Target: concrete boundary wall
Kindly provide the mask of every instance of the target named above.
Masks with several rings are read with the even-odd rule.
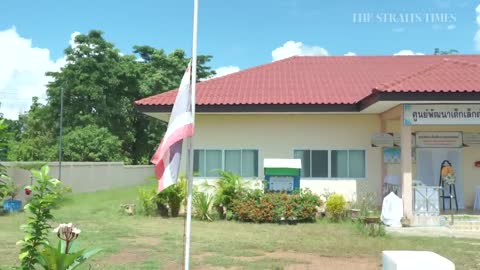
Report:
[[[73,193],[91,192],[121,187],[141,185],[147,182],[147,179],[154,176],[154,170],[153,165],[126,165],[122,162],[62,162],[62,182],[72,188]],[[18,186],[23,187],[30,184],[31,180],[31,172],[19,168],[15,165],[22,164],[38,164],[38,162],[2,162],[3,165],[7,167],[7,172],[10,177],[15,180]],[[58,162],[47,162],[50,168],[50,173],[53,177],[58,178],[59,170]],[[22,190],[17,197],[21,200],[23,196]]]

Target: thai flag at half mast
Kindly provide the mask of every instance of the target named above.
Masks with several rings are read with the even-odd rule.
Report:
[[[158,192],[177,182],[180,167],[183,139],[193,136],[194,130],[194,122],[192,113],[191,84],[191,61],[186,70],[181,82],[172,111],[166,132],[156,151],[151,160],[152,163],[155,164],[155,173],[158,179]]]

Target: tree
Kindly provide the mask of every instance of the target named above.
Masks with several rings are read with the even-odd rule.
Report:
[[[123,161],[123,153],[121,147],[121,142],[118,137],[115,136],[110,133],[107,128],[103,128],[93,125],[89,125],[85,127],[73,130],[64,136],[63,153],[65,160],[74,161],[90,161],[94,162],[101,161]]]
[[[147,164],[166,128],[164,123],[140,113],[133,106],[135,100],[177,88],[189,60],[183,50],[175,50],[169,55],[162,50],[147,46],[134,46],[134,55],[122,55],[114,45],[104,39],[101,31],[94,30],[85,35],[78,35],[75,39],[75,46],[65,49],[67,63],[60,71],[46,73],[54,79],[47,87],[47,102],[45,106],[36,104],[23,119],[21,140],[12,150],[11,156],[16,160],[46,160],[55,159],[54,150],[58,142],[60,109],[60,92],[64,91],[64,134],[93,125],[104,128],[121,142],[122,160],[134,164]],[[207,78],[215,73],[206,64],[211,60],[211,56],[198,56],[198,79]],[[40,150],[31,148],[39,143],[43,144]],[[111,156],[106,160],[117,160],[117,156]],[[72,156],[64,156],[67,161]]]
[[[56,122],[52,120],[50,110],[51,108],[38,102],[38,98],[35,96],[32,100],[32,104],[28,113],[19,116],[18,125],[21,130],[20,140],[15,142],[11,142],[9,147],[8,158],[9,160],[20,161],[50,161],[56,159],[56,154],[53,146],[56,144],[55,130]]]
[[[456,54],[460,51],[453,49],[449,49],[448,51],[440,50],[439,48],[435,48],[434,51],[434,55],[447,55]]]
[[[7,130],[7,126],[5,122],[5,119],[1,119],[0,117],[0,161],[5,160],[6,156],[7,146],[8,145],[7,143],[9,139],[9,134],[5,131]],[[3,176],[1,175],[6,174],[6,169],[0,162],[0,176]]]

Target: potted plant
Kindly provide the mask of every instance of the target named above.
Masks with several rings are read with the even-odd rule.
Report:
[[[360,216],[361,210],[357,208],[352,208],[348,211],[350,212],[350,216],[352,220],[357,220]]]
[[[2,175],[0,179],[0,191],[3,198],[9,198],[3,201],[3,210],[6,212],[19,212],[21,209],[22,205],[22,201],[18,200],[15,200],[15,198],[19,192],[19,188],[15,185],[14,181],[9,177],[4,175]]]
[[[298,220],[296,216],[292,216],[288,218],[288,225],[296,225],[298,224]]]
[[[162,192],[157,195],[156,200],[157,208],[160,216],[163,217],[169,217],[168,210],[168,193],[164,192]]]

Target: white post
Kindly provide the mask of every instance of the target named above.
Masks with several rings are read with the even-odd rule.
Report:
[[[191,222],[192,199],[193,187],[193,142],[193,135],[188,141],[188,145],[187,149],[188,153],[187,168],[187,184],[188,188],[187,195],[186,223],[185,234],[184,266],[184,270],[190,270],[190,250]],[[191,97],[191,101],[193,120],[195,126],[195,110],[196,82],[197,60],[197,32],[198,10],[198,0],[194,0],[193,21],[192,53],[192,58]]]
[[[401,127],[401,164],[402,186],[402,196],[404,211],[404,216],[412,222],[413,215],[412,194],[412,140],[411,136],[412,130],[411,126],[405,125],[404,116],[404,112],[402,108]]]

